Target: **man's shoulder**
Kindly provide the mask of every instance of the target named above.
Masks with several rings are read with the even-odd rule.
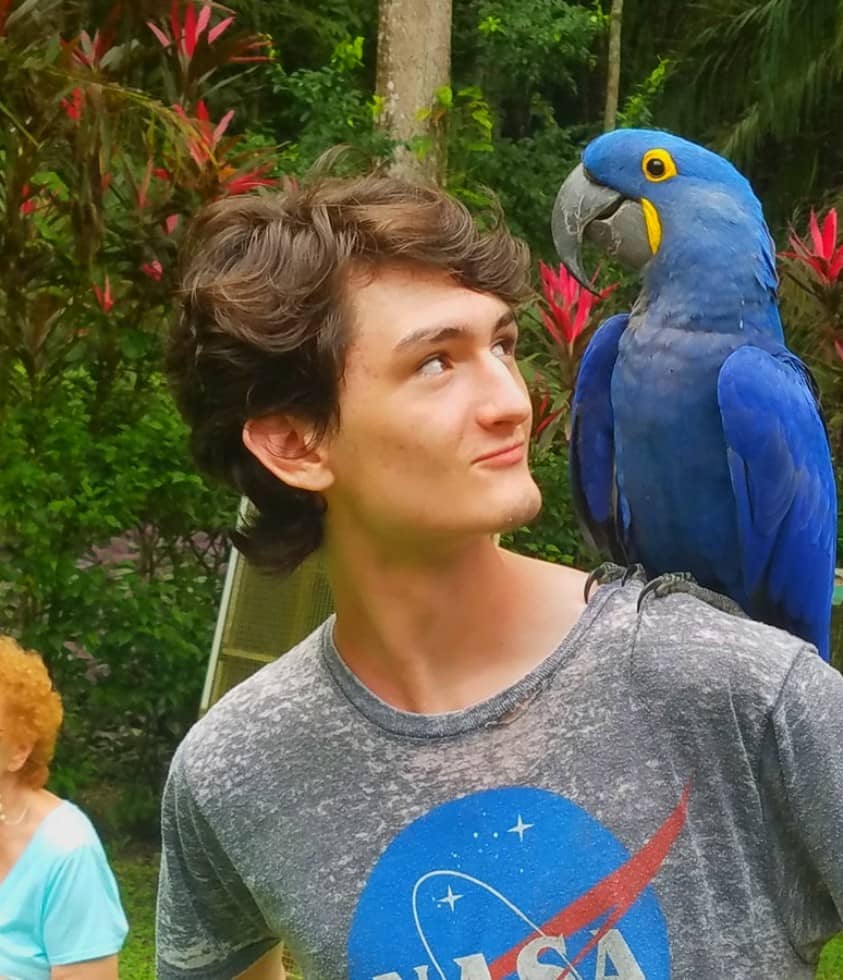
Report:
[[[187,777],[199,776],[201,782],[208,783],[208,774],[225,764],[227,781],[235,777],[241,769],[245,774],[254,767],[255,761],[269,752],[278,753],[289,743],[288,735],[300,732],[319,700],[324,698],[329,682],[322,663],[322,647],[333,620],[331,616],[296,646],[259,670],[224,695],[190,730],[178,750],[178,762]]]
[[[796,661],[810,649],[804,641],[784,631],[748,618],[732,601],[688,583],[665,595],[644,591],[646,586],[639,578],[624,586],[614,585],[605,606],[605,617],[627,636],[627,652],[631,683],[646,699],[698,711],[736,711],[750,714],[760,722],[774,707]]]

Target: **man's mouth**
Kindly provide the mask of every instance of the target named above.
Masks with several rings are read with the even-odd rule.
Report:
[[[474,460],[475,463],[484,462],[496,462],[502,464],[508,464],[520,461],[524,454],[525,443],[523,440],[495,450],[494,450],[479,457]]]

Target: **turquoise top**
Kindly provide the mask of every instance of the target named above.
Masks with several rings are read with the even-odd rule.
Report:
[[[128,931],[128,925],[120,901],[117,885],[96,832],[89,820],[74,804],[64,801],[44,818],[19,858],[0,885],[0,977],[10,980],[49,980],[51,966],[74,964],[119,953]]]

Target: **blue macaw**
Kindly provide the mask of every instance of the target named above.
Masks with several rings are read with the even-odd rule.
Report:
[[[804,364],[786,347],[778,308],[774,245],[751,185],[728,161],[698,145],[665,132],[629,129],[610,132],[592,141],[556,196],[552,225],[555,244],[564,263],[585,287],[591,288],[578,259],[584,237],[642,271],[642,290],[631,312],[609,318],[597,329],[583,357],[572,404],[570,470],[577,507],[594,544],[622,563],[641,563],[650,577],[689,572],[699,584],[731,597],[752,617],[783,628],[809,641],[828,660],[837,526],[836,491],[827,435],[814,382]]]

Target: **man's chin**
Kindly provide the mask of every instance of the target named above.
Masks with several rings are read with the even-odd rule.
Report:
[[[529,523],[536,518],[541,509],[542,503],[541,493],[534,484],[531,492],[525,492],[522,498],[506,509],[499,524],[495,529],[497,533],[508,533]]]

